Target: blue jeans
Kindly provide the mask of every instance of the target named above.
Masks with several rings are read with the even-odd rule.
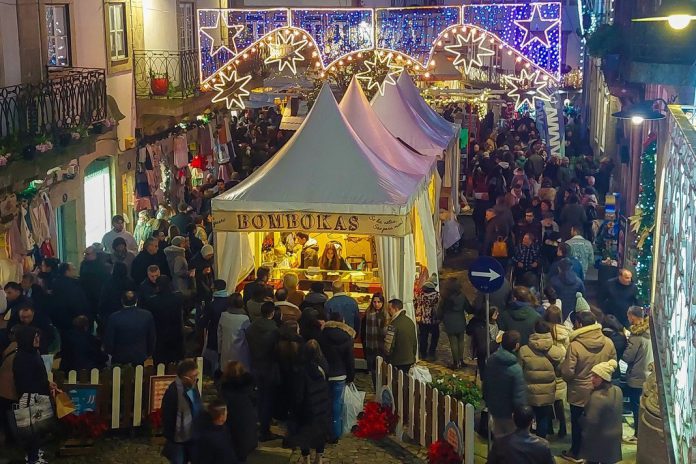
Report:
[[[342,417],[344,401],[344,393],[346,385],[346,380],[330,381],[329,382],[329,387],[332,405],[332,439],[338,439],[342,436],[343,428],[343,417]]]

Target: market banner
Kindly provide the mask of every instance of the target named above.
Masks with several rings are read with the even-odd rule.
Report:
[[[537,103],[536,112],[536,124],[540,134],[540,138],[544,141],[549,150],[550,155],[558,157],[564,156],[565,152],[564,131],[562,103],[558,98],[555,102],[546,101]]]
[[[409,216],[332,214],[305,212],[264,213],[260,212],[237,212],[215,211],[213,222],[215,231],[222,232],[299,231],[310,232],[325,232],[342,233],[358,235],[373,235],[406,236],[410,231],[410,225]]]

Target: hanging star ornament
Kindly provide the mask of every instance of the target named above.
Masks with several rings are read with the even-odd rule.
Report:
[[[221,82],[213,85],[214,89],[218,92],[212,99],[212,102],[220,102],[224,101],[228,109],[232,109],[234,105],[242,109],[246,108],[242,98],[250,95],[250,93],[244,86],[251,80],[251,76],[238,77],[237,71],[236,69],[227,75],[224,71],[220,73],[221,78]]]
[[[514,23],[523,30],[524,36],[519,48],[523,48],[529,44],[536,40],[544,46],[550,48],[549,31],[559,24],[559,19],[546,19],[541,16],[540,4],[533,4],[531,18],[524,20],[515,20]]]
[[[209,53],[211,57],[216,55],[220,50],[224,49],[236,55],[238,52],[235,41],[235,38],[245,29],[245,25],[230,25],[228,21],[229,18],[224,18],[225,26],[227,30],[230,34],[229,39],[229,43],[233,50],[232,50],[224,43],[223,38],[225,34],[220,32],[220,20],[223,13],[218,13],[216,17],[215,23],[213,26],[201,27],[200,31],[202,35],[208,37],[212,42]],[[217,35],[220,38],[216,40]]]
[[[536,100],[545,101],[550,101],[551,97],[549,93],[548,82],[541,79],[539,69],[531,73],[522,68],[521,77],[509,76],[505,76],[505,81],[514,88],[506,95],[516,98],[515,109],[516,111],[526,103],[531,108],[535,108]]]
[[[370,90],[376,86],[380,95],[384,95],[386,85],[396,85],[396,80],[399,74],[403,71],[404,67],[392,63],[392,53],[382,54],[375,52],[374,57],[372,61],[366,60],[365,64],[368,69],[355,75],[357,79],[367,81],[367,89]]]
[[[277,33],[275,42],[269,44],[270,54],[264,61],[265,65],[277,62],[281,72],[286,66],[290,69],[293,75],[297,75],[296,62],[305,60],[304,56],[299,52],[308,45],[307,39],[302,39],[296,42],[294,34],[288,34],[284,36]]]
[[[477,38],[473,29],[471,29],[466,36],[459,34],[456,35],[457,45],[449,45],[444,47],[447,52],[457,55],[453,62],[455,67],[463,64],[465,74],[469,74],[470,70],[473,65],[480,66],[484,65],[481,58],[494,55],[494,51],[487,48],[483,45],[486,35],[481,33]]]

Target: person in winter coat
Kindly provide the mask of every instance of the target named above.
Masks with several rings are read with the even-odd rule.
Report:
[[[501,313],[498,319],[498,327],[503,331],[516,330],[520,335],[520,344],[527,344],[529,337],[534,331],[534,327],[536,320],[540,318],[539,313],[535,310],[536,302],[534,297],[528,288],[520,286],[514,286],[512,294],[512,301],[506,310]]]
[[[462,291],[461,285],[456,278],[451,278],[444,282],[442,296],[437,311],[438,316],[443,322],[445,331],[448,335],[452,357],[452,369],[460,369],[463,361],[464,343],[466,328],[466,314],[471,311],[471,306],[468,300]]]
[[[628,343],[625,333],[625,329],[622,323],[612,314],[604,315],[598,322],[600,322],[602,326],[602,333],[611,340],[614,345],[617,355],[617,359],[622,359],[625,351],[627,349]],[[619,376],[618,369],[614,375],[616,380]]]
[[[203,407],[200,394],[197,388],[197,382],[199,373],[195,360],[185,359],[177,365],[177,378],[169,385],[162,398],[161,411],[163,435],[167,441],[161,454],[168,459],[171,464],[187,464],[193,456],[195,444],[198,437],[198,431],[194,426],[200,418]]]
[[[518,361],[516,354],[520,347],[520,334],[515,329],[503,333],[501,347],[488,358],[485,373],[482,384],[483,394],[492,422],[492,432],[496,438],[512,433],[515,429],[512,417],[513,409],[527,405],[527,388],[522,369]]]
[[[326,374],[328,367],[320,348],[319,343],[315,340],[310,340],[305,346],[301,371],[296,377],[292,389],[294,394],[293,421],[297,425],[294,433],[289,433],[287,441],[290,446],[298,446],[301,450],[303,464],[311,463],[310,449],[316,450],[315,464],[321,464],[326,441],[330,428],[330,413],[331,407],[328,384]]]
[[[200,324],[204,331],[204,339],[206,340],[205,349],[208,354],[207,358],[211,363],[211,371],[215,373],[218,369],[219,356],[218,347],[218,327],[221,315],[227,310],[229,304],[225,280],[216,279],[213,284],[214,292],[210,301],[205,302],[201,319]]]
[[[440,298],[436,283],[431,280],[427,280],[419,291],[415,294],[415,316],[418,327],[419,341],[419,353],[421,359],[426,359],[435,360],[436,356],[436,350],[440,334],[439,325],[440,322],[437,315]]]
[[[287,300],[287,291],[285,288],[281,288],[275,291],[275,305],[279,314],[280,323],[291,320],[296,322],[300,320],[301,314],[300,308]]]
[[[131,265],[131,276],[134,282],[138,284],[142,283],[147,277],[148,266],[157,265],[162,275],[170,275],[170,270],[168,264],[167,258],[163,250],[159,248],[159,239],[152,237],[146,240],[142,250],[136,256]]]
[[[653,361],[652,347],[650,333],[650,323],[644,312],[643,307],[633,306],[628,309],[627,316],[630,324],[630,335],[628,339],[628,346],[620,358],[627,364],[625,392],[628,396],[634,420],[634,436],[628,438],[628,442],[635,443],[637,439],[638,423],[640,399],[643,391],[643,385],[647,377],[650,365]]]
[[[580,204],[577,195],[571,194],[568,198],[560,213],[559,220],[561,235],[565,241],[572,237],[571,229],[575,228],[582,231],[587,220],[585,208]]]
[[[253,281],[248,283],[244,286],[243,293],[243,299],[245,307],[247,307],[248,302],[257,295],[260,289],[264,289],[268,286],[268,282],[270,275],[270,269],[266,267],[259,267],[256,272],[256,279]]]
[[[355,336],[355,331],[343,321],[340,313],[332,313],[329,321],[325,323],[321,331],[321,336],[318,340],[328,366],[327,377],[332,405],[331,415],[332,425],[331,442],[337,441],[343,435],[343,417],[344,391],[347,383],[352,383],[355,377],[354,364],[353,340]]]
[[[490,331],[487,331],[486,316],[486,307],[477,309],[475,315],[467,324],[466,333],[470,337],[472,345],[472,352],[477,360],[478,374],[481,379],[484,378],[486,362],[490,353],[494,353],[498,348],[497,336],[499,332],[497,321],[499,314],[499,309],[495,306],[490,306],[489,311],[489,323]],[[487,343],[490,343],[490,352],[487,351]]]
[[[560,264],[560,273],[552,278],[550,282],[551,287],[555,290],[557,297],[561,300],[564,319],[571,313],[576,310],[577,295],[579,292],[581,297],[585,293],[585,288],[584,284],[571,269],[571,265],[569,261],[562,261]]]
[[[180,362],[184,356],[183,320],[184,304],[181,294],[172,291],[171,279],[167,276],[160,276],[157,280],[157,293],[148,300],[145,309],[149,310],[153,317],[156,334],[156,340],[153,358],[156,364],[162,363],[166,364]]]
[[[261,308],[261,318],[252,322],[246,332],[246,339],[249,349],[251,364],[251,371],[255,379],[258,390],[259,402],[260,441],[268,441],[276,438],[270,431],[270,424],[272,417],[275,384],[279,381],[278,368],[275,358],[275,352],[278,335],[278,329],[273,319],[275,308],[272,302],[266,302]]]
[[[72,328],[72,322],[74,318],[80,315],[86,315],[91,321],[95,320],[96,308],[91,308],[84,292],[78,281],[75,277],[75,268],[69,263],[63,263],[59,266],[58,275],[50,283],[51,296],[49,299],[50,303],[49,316],[53,324],[58,330],[62,336]]]
[[[549,280],[560,273],[560,264],[565,261],[570,261],[572,271],[584,282],[585,274],[582,265],[578,259],[572,256],[570,246],[566,243],[559,243],[557,247],[556,254],[557,259],[550,264],[548,274]]]
[[[385,351],[391,364],[402,372],[407,373],[416,360],[417,344],[417,337],[415,324],[412,319],[408,316],[403,308],[403,302],[397,299],[393,299],[388,302],[388,310],[391,320],[386,332],[385,345]]]
[[[20,306],[18,310],[18,317],[17,324],[8,324],[8,327],[11,329],[17,325],[30,326],[38,329],[41,335],[41,343],[39,347],[40,354],[48,354],[52,346],[56,341],[55,329],[46,315],[41,312],[37,312],[34,308],[26,304]]]
[[[581,418],[592,391],[592,379],[591,370],[596,364],[616,359],[616,353],[613,343],[602,334],[601,325],[596,322],[596,318],[592,312],[586,311],[577,314],[575,329],[571,335],[566,357],[561,365],[561,373],[568,386],[568,400],[570,404],[572,441],[570,450],[563,452],[563,456],[573,460],[577,460],[581,448],[583,437]]]
[[[196,427],[201,430],[198,434],[199,438],[195,445],[193,455],[191,461],[192,464],[237,464],[245,460],[238,460],[233,444],[233,436],[230,436],[229,430],[226,424],[231,416],[228,413],[228,407],[225,401],[217,399],[211,402],[206,408],[206,412],[200,420]],[[233,410],[236,417],[237,411]]]
[[[145,305],[149,298],[155,295],[157,288],[156,279],[161,275],[165,275],[160,272],[160,268],[156,265],[150,265],[147,270],[147,278],[141,282],[138,286],[138,297],[141,302]]]
[[[307,305],[307,300],[302,304],[306,307],[302,310],[302,314],[299,321],[300,333],[303,338],[307,341],[314,339],[318,340],[320,337],[321,328],[323,324],[327,319],[323,304],[319,303],[312,305]]]
[[[194,286],[195,271],[189,269],[189,265],[186,256],[186,238],[179,236],[172,238],[172,243],[169,247],[165,248],[164,252],[167,258],[168,266],[171,272],[171,278],[174,289],[182,294],[186,299],[190,299],[195,294],[195,284]]]
[[[593,266],[595,261],[594,256],[594,249],[592,244],[593,243],[583,237],[582,233],[583,229],[578,229],[575,225],[571,229],[571,238],[565,242],[570,248],[570,255],[578,260],[582,267],[583,271],[582,275],[586,275],[589,268]]]
[[[284,287],[287,292],[287,301],[293,304],[299,308],[304,300],[305,296],[303,292],[298,289],[298,275],[292,272],[289,272],[284,275],[283,279],[283,283]]]
[[[326,302],[325,307],[326,312],[329,317],[334,313],[340,314],[342,320],[354,330],[359,336],[360,324],[360,314],[357,302],[345,292],[345,286],[344,282],[337,280],[332,283],[333,296]]]
[[[155,348],[156,334],[154,319],[150,312],[137,307],[138,300],[136,294],[131,291],[126,291],[122,297],[123,308],[110,316],[107,325],[104,341],[105,351],[112,356],[112,364],[129,364],[136,365],[143,364],[146,359],[152,356]]]
[[[109,357],[103,351],[101,345],[101,341],[94,336],[90,331],[90,326],[89,319],[83,315],[77,317],[73,322],[73,329],[67,333],[67,337],[61,340],[61,356],[60,369],[65,372],[72,370],[78,371],[82,370],[103,369]]]
[[[570,340],[570,335],[571,331],[563,324],[561,311],[556,305],[551,305],[544,311],[543,320],[549,325],[554,345],[563,351],[564,359]],[[559,423],[559,428],[558,437],[561,438],[565,437],[567,433],[566,427],[564,402],[567,396],[567,385],[562,377],[559,368],[556,372],[556,392],[554,404],[554,414]],[[553,428],[552,426],[549,433],[553,434]]]
[[[622,429],[623,395],[619,387],[611,383],[612,375],[618,365],[615,359],[595,364],[591,370],[591,391],[584,410],[584,414],[581,418],[582,430],[582,444],[578,455],[589,464],[599,463],[613,464],[622,460]]]
[[[328,296],[324,292],[324,286],[323,282],[312,282],[310,285],[310,290],[304,299],[299,308],[304,311],[305,308],[310,307],[317,305],[322,305],[322,309],[328,300]]]
[[[123,263],[126,267],[129,275],[130,273],[131,267],[136,255],[135,253],[127,249],[127,247],[125,239],[121,237],[116,237],[111,246],[112,250],[111,255],[111,259],[112,263]]]
[[[299,266],[300,269],[306,269],[310,267],[318,267],[319,263],[319,247],[317,241],[314,239],[310,239],[306,233],[302,232],[295,233],[297,243],[302,246],[301,256]]]
[[[373,386],[376,386],[376,360],[377,356],[384,356],[384,341],[386,334],[387,321],[388,317],[384,305],[385,301],[382,293],[377,293],[372,296],[370,304],[365,313],[362,319],[361,336],[365,359],[373,381]]]
[[[99,259],[97,251],[94,246],[90,246],[85,249],[83,260],[80,265],[79,282],[91,308],[96,308],[99,304],[99,300],[104,283],[109,279],[110,270],[108,265],[105,260]]]
[[[527,385],[528,397],[528,403],[534,410],[537,425],[536,434],[542,438],[546,437],[553,415],[553,406],[556,395],[556,373],[560,371],[560,364],[564,357],[565,350],[555,345],[550,328],[543,320],[539,319],[535,324],[535,332],[530,336],[528,344],[519,349],[519,359]]]
[[[246,462],[248,456],[258,445],[258,419],[253,377],[240,362],[232,361],[224,366],[219,390],[220,396],[225,400],[228,410],[234,413],[227,418],[227,425],[232,438],[232,445],[240,463]]]
[[[282,323],[279,329],[279,336],[276,348],[275,356],[279,367],[280,375],[280,381],[276,388],[275,401],[275,417],[280,420],[288,420],[293,405],[292,400],[294,394],[291,390],[295,376],[299,375],[302,363],[301,356],[304,348],[305,340],[299,335],[299,326],[297,321],[289,320]],[[292,428],[295,424],[290,421],[287,422],[288,429]]]
[[[527,406],[523,406],[515,409],[513,416],[514,424],[516,428],[515,432],[506,436],[504,440],[495,440],[492,447],[486,464],[553,464],[557,461],[555,461],[547,441],[530,433],[530,427],[534,418],[534,413],[531,407]]]
[[[40,345],[40,333],[36,328],[29,326],[16,327],[14,333],[17,345],[17,349],[12,366],[12,375],[14,382],[14,389],[17,398],[21,400],[24,394],[37,394],[47,396],[54,396],[59,391],[55,383],[49,382],[45,366],[38,349]],[[39,441],[42,437],[37,437],[24,444],[26,455],[25,462],[32,464],[39,464],[47,462],[43,459],[43,452],[40,448]]]
[[[632,280],[632,272],[626,269],[620,269],[616,278],[611,279],[607,282],[601,298],[601,302],[600,306],[606,315],[612,314],[626,327],[630,326],[627,317],[627,311],[629,307],[638,303],[637,297],[638,291],[636,284]]]
[[[127,291],[137,291],[136,285],[128,276],[126,265],[123,263],[114,263],[112,273],[109,279],[103,286],[98,306],[99,322],[104,330],[111,314],[122,309],[121,300],[122,295]]]
[[[228,363],[234,361],[239,362],[248,372],[251,367],[249,350],[249,346],[246,339],[246,332],[249,328],[250,322],[248,315],[245,313],[243,299],[241,293],[233,293],[228,298],[228,303],[226,311],[220,314],[220,318],[216,328],[217,336],[217,344],[216,348],[220,358],[219,366],[227,366]]]

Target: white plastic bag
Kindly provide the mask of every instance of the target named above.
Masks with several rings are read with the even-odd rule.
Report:
[[[432,376],[427,367],[419,365],[413,365],[410,369],[408,374],[417,381],[420,381],[428,384],[432,382]]]
[[[357,423],[357,416],[363,409],[363,405],[365,397],[365,392],[359,391],[353,383],[351,383],[346,385],[344,392],[343,421],[343,434],[350,434],[353,428]]]

